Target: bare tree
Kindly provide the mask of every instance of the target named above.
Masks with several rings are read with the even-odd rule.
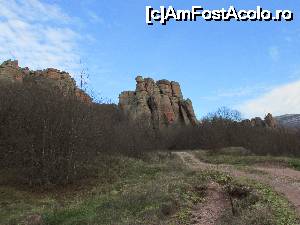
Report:
[[[223,106],[216,111],[217,112],[210,113],[204,118],[207,119],[220,119],[234,121],[241,121],[242,119],[241,113],[237,110],[231,109],[227,107]]]

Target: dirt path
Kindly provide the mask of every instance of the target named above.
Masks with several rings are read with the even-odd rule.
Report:
[[[192,153],[186,152],[178,152],[174,153],[177,154],[187,166],[193,169],[208,169],[217,170],[228,173],[233,176],[238,177],[247,177],[269,185],[273,187],[277,192],[283,194],[295,208],[300,216],[300,171],[296,171],[288,168],[262,167],[257,167],[253,166],[253,169],[265,172],[264,174],[252,173],[239,170],[230,165],[226,165],[224,164],[220,165],[216,165],[202,162],[195,157]]]
[[[223,211],[229,207],[230,207],[230,203],[225,194],[224,194],[220,185],[215,183],[210,183],[207,190],[206,201],[195,206],[195,207],[192,212],[192,224],[195,225],[215,225],[217,221],[221,215]]]

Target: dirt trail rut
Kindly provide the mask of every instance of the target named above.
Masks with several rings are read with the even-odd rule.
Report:
[[[192,212],[192,221],[191,221],[193,225],[215,225],[217,221],[220,217],[225,209],[231,207],[229,201],[223,191],[220,185],[219,185],[215,183],[210,183],[208,186],[206,196],[206,201],[195,206],[195,207]]]
[[[254,169],[266,172],[265,174],[259,174],[242,171],[238,170],[232,166],[223,164],[218,166],[216,165],[202,162],[195,157],[192,153],[186,152],[175,152],[187,166],[193,169],[209,169],[216,170],[228,173],[233,176],[238,177],[247,177],[258,181],[262,183],[270,185],[273,189],[279,193],[283,194],[295,208],[299,216],[300,214],[300,171],[296,171],[288,168],[262,167],[257,167],[253,166]]]

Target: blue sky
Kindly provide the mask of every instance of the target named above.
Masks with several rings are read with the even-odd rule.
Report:
[[[179,0],[168,1],[156,0],[100,0],[87,0],[83,1],[71,0],[0,0],[0,59],[17,58],[21,66],[28,66],[33,69],[53,67],[68,71],[77,77],[81,70],[86,70],[89,75],[88,85],[97,96],[117,102],[119,93],[124,90],[133,90],[135,86],[134,78],[139,75],[156,79],[168,79],[180,82],[184,97],[192,99],[197,116],[200,117],[224,105],[241,111],[245,117],[262,116],[268,112],[278,115],[288,113],[300,113],[300,4],[295,0],[279,0],[275,1],[265,0],[238,1],[212,0],[201,1]],[[145,8],[148,4],[154,7],[171,5],[178,9],[190,9],[194,4],[210,9],[226,8],[232,5],[239,9],[255,9],[258,4],[266,9],[289,9],[295,13],[293,22],[206,22],[202,21],[192,22],[171,22],[164,26],[157,24],[148,27],[145,22]]]

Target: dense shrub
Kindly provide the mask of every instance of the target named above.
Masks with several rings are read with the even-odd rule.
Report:
[[[152,150],[195,149],[215,149],[232,146],[242,146],[249,149],[258,154],[281,154],[300,155],[300,141],[298,133],[280,129],[269,129],[262,127],[251,127],[239,122],[239,113],[235,111],[226,113],[222,110],[204,119],[198,126],[190,127],[173,127],[160,131],[149,128],[141,121],[132,121],[128,118],[113,104],[87,104],[80,101],[73,95],[64,95],[59,91],[35,84],[8,84],[0,86],[0,168],[11,169],[18,174],[18,180],[28,184],[61,184],[73,182],[80,178],[92,175],[90,170],[97,157],[104,154],[123,154],[136,157],[142,157],[145,152]]]
[[[195,127],[178,128],[171,131],[169,130],[165,131],[167,137],[169,137],[169,146],[173,149],[219,149],[224,147],[239,146],[249,149],[254,153],[263,155],[267,154],[276,155],[300,155],[300,138],[299,132],[287,130],[283,128],[274,129],[263,127],[253,127],[233,120],[220,118],[215,118],[211,119],[204,119],[201,124]]]
[[[73,96],[63,96],[60,91],[47,88],[38,85],[13,84],[0,87],[0,166],[3,168],[12,168],[17,171],[22,181],[29,184],[56,184],[69,183],[79,178],[89,174],[88,169],[98,154],[110,154],[121,152],[124,154],[139,155],[139,151],[149,149],[155,145],[151,137],[155,138],[152,131],[146,130],[140,125],[132,122],[121,113],[114,104],[87,104],[80,101]]]

